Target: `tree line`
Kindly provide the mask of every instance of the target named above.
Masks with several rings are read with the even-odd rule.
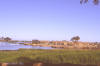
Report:
[[[7,41],[7,42],[11,40],[13,40],[9,37],[1,37],[0,40]]]

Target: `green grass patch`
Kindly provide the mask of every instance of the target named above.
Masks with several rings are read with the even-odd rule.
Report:
[[[51,63],[55,64],[64,63],[81,64],[98,64],[96,63],[100,62],[100,50],[66,50],[68,49],[64,50],[63,49],[59,50],[55,49],[57,50],[30,50],[20,49],[22,50],[14,51],[0,51],[0,62],[7,62],[14,63],[18,63],[22,62],[22,63],[37,62]]]

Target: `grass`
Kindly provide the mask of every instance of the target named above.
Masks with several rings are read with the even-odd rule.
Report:
[[[56,49],[52,50],[29,50],[21,49],[17,51],[0,51],[0,62],[7,62],[14,63],[18,63],[22,62],[23,63],[34,62],[38,62],[51,63],[55,64],[64,63],[81,64],[96,64],[100,62],[100,50],[63,50],[65,49],[56,50],[58,49],[54,50]]]

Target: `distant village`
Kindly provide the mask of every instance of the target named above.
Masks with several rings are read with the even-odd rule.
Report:
[[[78,41],[80,40],[80,37],[78,36],[74,36],[76,37],[72,37],[71,40],[72,41],[65,41],[67,40],[59,41],[53,41],[39,40],[25,41],[13,40],[9,37],[4,37],[6,38],[2,37],[0,38],[0,42],[6,42],[18,44],[30,45],[35,46],[48,47],[56,48],[67,49],[100,49],[100,43],[98,42],[82,42]]]

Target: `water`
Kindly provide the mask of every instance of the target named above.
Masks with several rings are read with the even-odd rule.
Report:
[[[50,47],[46,47],[34,46],[28,45],[18,44],[14,44],[6,42],[0,42],[0,50],[18,50],[22,48],[25,49],[54,49]]]

